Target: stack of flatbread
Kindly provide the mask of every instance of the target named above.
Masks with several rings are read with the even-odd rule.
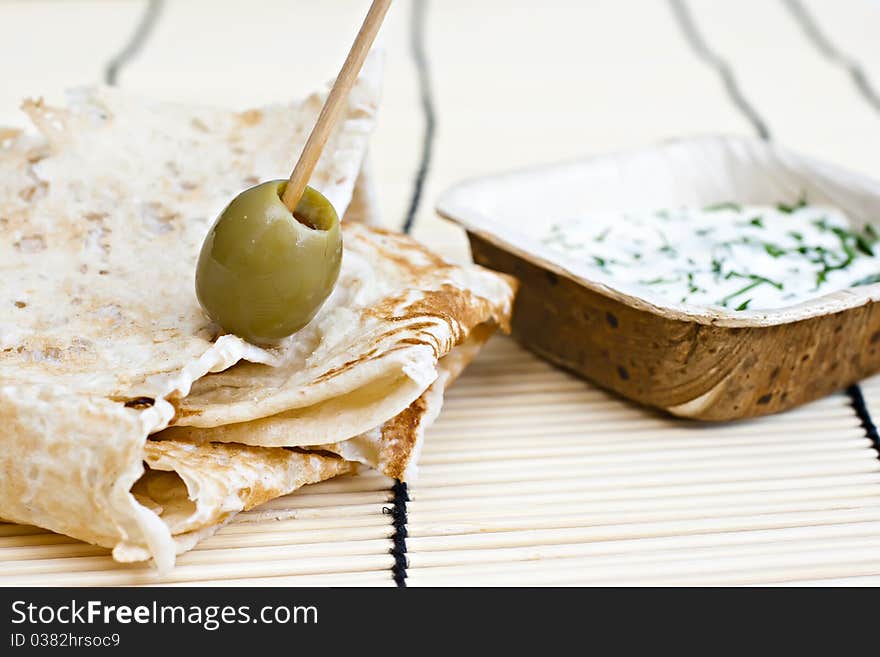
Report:
[[[152,103],[106,88],[77,91],[63,109],[34,100],[23,105],[37,132],[0,130],[0,519],[37,525],[111,548],[117,561],[154,560],[161,569],[239,512],[306,485],[368,466],[404,480],[412,477],[425,429],[438,414],[444,391],[496,328],[507,328],[515,286],[510,279],[475,266],[451,266],[408,237],[358,222],[373,213],[363,162],[379,96],[380,61],[371,56],[311,181],[343,216],[344,258],[338,285],[310,325],[270,349],[222,332],[203,315],[194,293],[195,262],[203,239],[214,218],[236,194],[260,181],[283,177],[299,153],[325,98],[320,92],[292,105],[240,112]]]

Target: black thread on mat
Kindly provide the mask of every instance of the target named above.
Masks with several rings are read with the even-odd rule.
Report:
[[[878,430],[871,417],[864,397],[860,386],[856,384],[849,387],[846,391],[851,400],[851,404],[863,427],[867,437],[871,439],[874,447],[878,454],[878,458],[880,458],[880,435],[878,435]]]
[[[409,233],[413,226],[420,203],[433,152],[433,143],[436,126],[436,118],[431,89],[430,75],[424,43],[425,22],[427,7],[427,0],[414,0],[410,21],[411,37],[410,44],[418,79],[421,106],[424,117],[424,129],[421,154],[418,168],[414,180],[409,207],[403,223],[403,232]],[[392,554],[394,558],[392,569],[394,581],[398,587],[405,588],[407,575],[407,503],[409,499],[406,483],[396,480],[392,488],[393,498],[393,506],[383,508],[383,513],[392,515],[392,524],[394,528]]]
[[[407,504],[409,497],[406,483],[396,480],[392,488],[393,496],[393,507],[383,507],[383,513],[392,515],[392,525],[395,531],[392,537],[393,545],[390,551],[394,558],[394,564],[392,568],[393,577],[397,587],[406,588],[407,569],[408,565],[406,540],[407,536]]]
[[[719,55],[709,47],[696,25],[685,0],[669,0],[674,15],[691,47],[699,58],[714,69],[722,80],[727,91],[729,98],[752,125],[761,139],[770,141],[770,133],[765,122],[744,96],[739,87],[730,65]]]
[[[104,80],[107,85],[117,85],[119,73],[126,64],[137,55],[146,42],[159,18],[164,4],[164,0],[148,0],[142,15],[136,26],[134,31],[126,44],[105,66]]]
[[[673,11],[684,33],[697,55],[712,66],[723,80],[731,100],[748,118],[761,138],[770,142],[771,137],[765,121],[742,95],[731,67],[719,56],[710,49],[699,32],[684,0],[669,0]],[[880,101],[857,62],[842,53],[824,36],[816,23],[798,0],[783,0],[809,37],[823,54],[831,60],[847,69],[864,97],[874,108],[880,111]],[[880,439],[877,428],[872,419],[859,384],[853,384],[845,391],[850,398],[852,407],[880,458]]]
[[[848,72],[857,88],[863,97],[876,111],[880,112],[880,96],[871,84],[864,70],[857,60],[837,48],[828,37],[824,34],[813,16],[799,0],[784,0],[785,4],[808,38],[822,55],[834,64]]]
[[[420,101],[424,117],[424,129],[421,155],[415,178],[409,206],[402,228],[403,232],[409,233],[412,229],[421,200],[424,186],[432,158],[434,137],[436,128],[436,117],[433,100],[430,72],[425,47],[425,21],[427,10],[427,0],[414,0],[411,16],[411,49],[418,77]]]
[[[880,112],[880,97],[871,85],[863,69],[857,61],[837,48],[825,35],[814,18],[799,0],[782,0],[807,37],[824,57],[849,73],[855,85],[864,99],[875,110]],[[846,392],[851,401],[851,405],[859,419],[867,437],[871,439],[880,459],[880,439],[877,428],[872,419],[860,385],[854,384],[847,388]]]

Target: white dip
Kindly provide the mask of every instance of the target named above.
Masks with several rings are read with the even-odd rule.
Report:
[[[869,224],[857,230],[840,210],[810,205],[746,206],[727,203],[701,209],[685,208],[647,213],[598,213],[586,218],[553,223],[537,236],[544,245],[578,262],[595,279],[619,290],[650,299],[707,306],[720,306],[735,310],[780,308],[847,287],[880,282],[880,232]]]

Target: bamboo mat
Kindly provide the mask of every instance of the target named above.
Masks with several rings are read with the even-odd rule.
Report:
[[[848,584],[872,583],[880,576],[880,461],[844,394],[835,395],[783,415],[727,425],[707,425],[671,419],[633,406],[536,358],[507,337],[496,337],[449,392],[441,417],[427,435],[418,482],[410,486],[407,536],[408,585],[671,584],[761,584],[843,577]],[[391,548],[390,481],[373,473],[316,484],[244,514],[181,558],[170,575],[158,580],[149,567],[116,565],[105,550],[31,527],[0,523],[0,585],[224,584],[307,585],[393,585]],[[880,403],[880,378],[873,388]]]
[[[858,583],[857,575],[880,575],[880,462],[846,395],[840,393],[783,415],[721,426],[673,420],[636,407],[539,361],[509,339],[496,339],[449,393],[447,404],[425,447],[421,479],[410,490],[408,534],[409,585],[501,584],[733,584],[772,583],[845,576]]]
[[[178,563],[169,576],[159,579],[151,567],[142,565],[125,566],[115,563],[107,550],[32,527],[0,523],[0,585],[24,585],[28,586],[177,584],[222,585],[256,584],[318,586],[394,586],[390,571],[393,561],[390,551],[393,530],[389,516],[383,513],[391,494],[389,480],[375,473],[319,483],[240,515],[231,523],[178,559]]]
[[[537,359],[509,338],[495,337],[448,394],[442,415],[427,435],[418,482],[410,486],[407,536],[408,585],[669,584],[763,584],[840,577],[853,584],[880,578],[880,461],[844,394],[835,395],[783,415],[727,425],[702,424],[672,419],[638,408]],[[390,481],[373,473],[317,484],[243,514],[182,558],[169,576],[158,580],[149,567],[116,565],[105,550],[31,527],[0,523],[0,585],[88,585],[147,584],[393,585],[391,548]],[[880,381],[870,389],[880,402]]]
[[[710,426],[675,420],[629,404],[532,356],[509,338],[496,337],[449,392],[443,412],[427,436],[419,480],[409,486],[405,534],[392,524],[393,483],[375,473],[323,482],[244,514],[180,559],[173,573],[161,580],[147,567],[115,565],[104,550],[34,528],[0,523],[0,584],[339,585],[393,586],[403,564],[408,585],[687,584],[879,585],[880,581],[880,459],[849,395],[842,392],[786,414],[740,423]],[[673,136],[709,132],[756,134],[762,125],[769,136],[795,149],[869,172],[880,166],[880,113],[854,81],[852,63],[869,81],[880,76],[880,53],[875,46],[878,9],[867,0],[785,2],[693,0],[542,3],[541,11],[499,0],[431,2],[420,34],[405,2],[389,15],[384,38],[389,54],[382,114],[371,149],[383,218],[391,227],[414,222],[414,236],[457,260],[467,256],[461,232],[433,217],[433,201],[441,190],[462,178],[531,164],[644,145]],[[328,35],[344,20],[355,26],[364,6],[360,0],[313,3],[267,0],[258,11],[245,2],[166,2],[150,35],[122,60],[120,85],[155,97],[236,106],[287,100],[272,61],[285,61],[298,88],[316,83],[339,62]],[[10,111],[24,94],[46,93],[106,74],[111,55],[125,53],[146,3],[81,0],[60,3],[0,1],[0,54],[26,52],[0,89],[2,123],[16,120]],[[845,45],[844,57],[822,48],[797,20],[797,5],[805,7],[832,43]],[[867,411],[880,418],[880,376],[861,385]],[[681,3],[709,54],[684,31],[673,5]],[[312,28],[291,44],[284,26],[305,20]],[[229,51],[230,25],[241,43],[261,43],[260,49]],[[486,48],[485,26],[492,25],[492,48]],[[46,25],[32,34],[23,25]],[[43,57],[64,50],[70,57]]]

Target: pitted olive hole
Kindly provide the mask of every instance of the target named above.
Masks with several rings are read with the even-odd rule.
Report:
[[[245,190],[236,196],[220,214],[203,242],[196,268],[195,284],[197,297],[208,318],[224,330],[255,344],[273,345],[304,327],[313,318],[336,285],[342,259],[342,241],[337,214],[330,201],[313,188],[306,186],[293,211],[283,202],[287,181],[272,180]]]
[[[319,227],[313,222],[304,214],[298,210],[293,213],[294,218],[302,224],[308,228],[314,230],[319,230]]]
[[[308,188],[304,193],[292,215],[298,222],[310,230],[321,231],[329,230],[332,226],[333,222],[330,218],[325,217],[320,207],[316,206],[314,199],[315,192],[311,192]],[[279,199],[283,201],[283,195],[286,189],[286,182],[278,186],[277,191]]]

